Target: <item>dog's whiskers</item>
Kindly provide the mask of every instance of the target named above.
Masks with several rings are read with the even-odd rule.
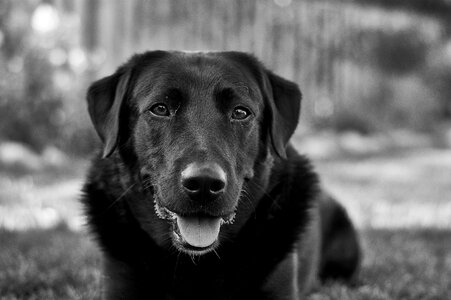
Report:
[[[125,196],[136,184],[137,183],[133,183],[116,199],[107,207],[105,211],[108,211],[110,209],[124,197],[125,197]]]
[[[153,187],[152,179],[150,178],[149,178],[142,179],[142,182],[144,189],[152,189]]]
[[[181,253],[179,250],[177,256],[176,260],[173,274],[173,277],[175,280],[177,271],[178,266]]]
[[[265,196],[266,196],[272,200],[273,200],[273,197],[267,192],[265,188],[258,183],[254,181],[248,181],[248,183],[253,185],[254,187],[258,189],[262,192],[263,192]],[[276,185],[277,185],[281,182],[277,182]]]
[[[195,261],[196,259],[196,255],[192,254],[189,254],[189,256],[194,265],[198,266],[197,265],[197,262]]]
[[[248,208],[252,209],[252,211],[255,211],[255,207],[254,206],[251,198],[248,192],[243,188],[241,191],[240,198],[246,201],[240,203],[244,205]]]
[[[218,258],[220,261],[221,259],[221,258],[217,251],[214,249],[212,249],[212,250]]]

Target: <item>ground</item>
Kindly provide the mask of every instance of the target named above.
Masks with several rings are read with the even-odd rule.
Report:
[[[323,185],[341,200],[358,226],[364,253],[363,265],[358,279],[352,286],[334,282],[327,282],[310,296],[311,300],[328,299],[451,299],[451,205],[449,199],[451,192],[451,155],[448,149],[423,147],[398,151],[386,151],[355,155],[330,155],[326,157],[314,157],[318,172],[322,175]],[[0,299],[98,299],[100,294],[101,272],[101,261],[100,254],[83,225],[81,209],[77,201],[81,182],[87,163],[82,160],[72,160],[62,167],[48,166],[36,170],[22,169],[17,166],[0,166]]]

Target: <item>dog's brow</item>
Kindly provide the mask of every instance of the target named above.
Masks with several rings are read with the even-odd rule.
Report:
[[[248,86],[243,83],[238,83],[233,85],[235,86],[235,87],[240,90],[244,90],[244,93],[248,96],[250,96],[250,90]]]
[[[233,83],[233,85],[234,89],[240,94],[238,95],[245,96],[243,97],[254,99],[258,94],[259,96],[258,90],[254,87],[242,82],[237,82]]]

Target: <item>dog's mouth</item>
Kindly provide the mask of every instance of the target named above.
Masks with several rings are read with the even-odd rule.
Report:
[[[198,214],[182,215],[171,211],[165,207],[160,206],[155,200],[155,210],[158,216],[162,219],[169,220],[172,225],[172,235],[175,246],[180,250],[187,253],[197,255],[201,255],[211,251],[217,246],[219,242],[218,240],[221,226],[225,224],[230,224],[234,222],[235,212],[219,216],[215,216],[203,214]]]

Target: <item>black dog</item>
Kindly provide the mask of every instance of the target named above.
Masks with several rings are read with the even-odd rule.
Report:
[[[94,159],[85,187],[84,202],[92,231],[97,237],[105,257],[105,299],[299,299],[312,288],[318,279],[337,278],[350,279],[358,269],[360,252],[355,231],[344,209],[321,192],[317,177],[308,160],[287,144],[297,125],[300,109],[301,94],[297,85],[268,71],[252,56],[240,52],[193,53],[154,51],[135,56],[113,74],[94,83],[88,91],[88,105],[91,118],[104,146],[103,151]]]

